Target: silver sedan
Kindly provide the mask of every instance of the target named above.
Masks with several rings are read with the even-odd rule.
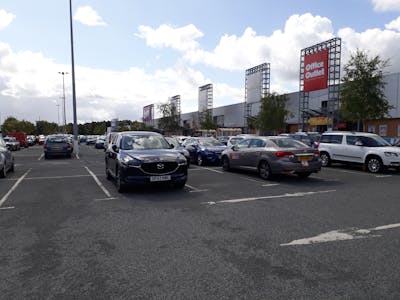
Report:
[[[296,174],[301,178],[307,178],[311,173],[315,173],[321,171],[321,162],[319,156],[319,152],[311,147],[301,142],[289,137],[277,136],[270,136],[266,137],[260,136],[255,136],[243,140],[239,143],[223,151],[221,159],[223,169],[227,171],[234,168],[239,168],[252,169],[256,170],[263,179],[269,179],[278,174]]]

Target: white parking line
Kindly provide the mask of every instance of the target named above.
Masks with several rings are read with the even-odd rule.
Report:
[[[13,206],[9,206],[11,207],[0,207],[0,210],[8,210],[16,208]]]
[[[80,159],[80,158],[78,154],[75,154],[75,156],[79,161]]]
[[[221,171],[211,168],[204,167],[202,168],[216,173],[223,174],[225,173],[222,171]]]
[[[198,189],[190,185],[186,184],[184,185],[191,189],[189,192],[200,192],[209,191],[206,189]]]
[[[391,224],[367,229],[360,229],[354,228],[338,230],[334,230],[329,232],[323,233],[313,237],[300,239],[296,240],[286,243],[280,244],[280,246],[286,246],[305,245],[322,243],[338,241],[351,240],[356,239],[376,237],[380,237],[380,235],[372,234],[376,231],[386,230],[400,227],[399,223],[395,224]]]
[[[30,169],[26,171],[17,181],[5,195],[1,198],[0,203],[0,208],[8,198],[13,191],[15,191],[15,190],[18,186],[31,170],[32,169]]]
[[[108,198],[111,198],[111,194],[108,191],[99,180],[95,174],[86,166],[85,167],[86,169],[93,178],[100,188],[101,188]]]
[[[52,176],[34,177],[26,177],[25,180],[35,180],[52,179],[59,179],[72,178],[87,177],[91,177],[91,175],[86,175],[86,174],[84,175],[76,175],[58,176]]]
[[[233,203],[248,202],[267,199],[283,198],[296,197],[302,197],[311,195],[327,193],[336,192],[336,190],[327,190],[323,191],[319,191],[303,192],[294,193],[290,194],[288,193],[280,195],[276,195],[257,197],[245,198],[233,199],[217,201],[213,202],[213,201],[203,203],[206,204],[213,205],[223,203]]]
[[[44,157],[44,153],[42,153],[37,160],[39,161]]]
[[[276,183],[274,184],[264,184],[261,186],[266,187],[278,186],[281,184]]]
[[[118,199],[119,198],[111,197],[107,197],[109,198],[95,199],[93,200],[95,201],[105,201]]]

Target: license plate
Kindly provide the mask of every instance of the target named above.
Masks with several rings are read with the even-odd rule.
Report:
[[[151,176],[150,179],[151,182],[168,181],[171,180],[171,175],[164,175],[162,176]]]
[[[308,166],[309,166],[309,165],[308,161],[304,160],[302,161],[301,162],[302,166],[306,166],[304,167]]]
[[[305,155],[303,156],[299,156],[296,158],[300,161],[308,161],[312,160],[313,157],[309,155]]]
[[[51,150],[56,151],[62,150],[62,148],[60,147],[52,147]]]

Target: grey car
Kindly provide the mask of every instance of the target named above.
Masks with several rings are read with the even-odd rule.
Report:
[[[278,174],[296,174],[301,178],[306,178],[311,174],[321,171],[321,161],[319,157],[319,152],[311,147],[301,142],[289,137],[277,136],[270,136],[266,137],[258,136],[254,136],[243,140],[237,144],[223,151],[222,156],[222,168],[227,171],[231,169],[238,168],[252,169],[258,172],[263,179],[269,179]]]
[[[7,148],[6,144],[2,138],[0,136],[0,178],[2,178],[6,177],[7,172],[11,171],[12,173],[14,170],[14,158],[12,154],[8,148]]]

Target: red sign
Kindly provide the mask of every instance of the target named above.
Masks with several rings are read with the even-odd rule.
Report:
[[[304,58],[304,92],[308,92],[327,88],[328,76],[328,56],[329,50],[327,49],[312,54],[306,55]]]

